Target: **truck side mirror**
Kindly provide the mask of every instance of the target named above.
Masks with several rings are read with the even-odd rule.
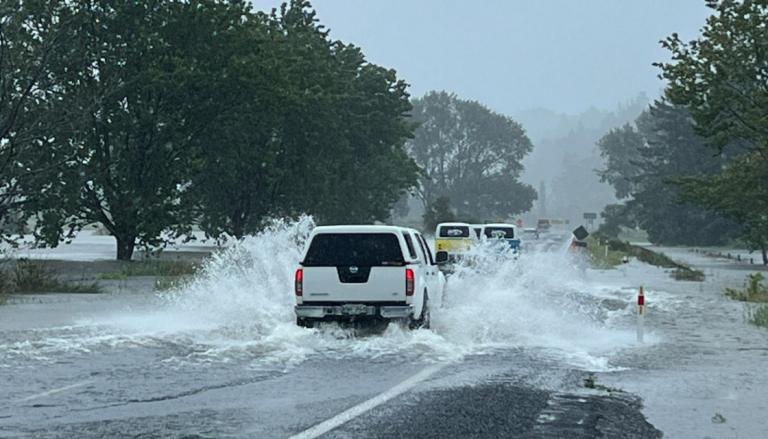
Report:
[[[445,251],[438,251],[436,254],[436,262],[439,264],[446,263],[448,260],[448,253]]]

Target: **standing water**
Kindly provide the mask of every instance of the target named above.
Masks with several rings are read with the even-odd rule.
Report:
[[[32,358],[43,361],[59,358],[60,354],[81,355],[97,350],[119,347],[161,348],[171,353],[164,361],[168,364],[181,363],[245,361],[255,367],[284,368],[293,366],[313,356],[377,358],[387,356],[405,356],[431,361],[456,360],[468,355],[507,349],[526,349],[544,353],[572,366],[592,370],[610,370],[611,354],[632,343],[635,334],[625,327],[611,325],[616,315],[625,316],[633,311],[629,306],[611,310],[603,308],[598,286],[591,284],[583,270],[574,265],[564,248],[549,252],[524,252],[518,259],[501,257],[493,245],[480,245],[473,250],[474,265],[460,267],[448,280],[444,297],[433,299],[432,328],[410,331],[393,324],[380,333],[362,335],[336,325],[327,325],[314,330],[296,327],[293,312],[292,276],[314,223],[306,217],[294,222],[278,221],[261,233],[238,242],[207,260],[200,275],[176,290],[152,297],[143,296],[134,304],[78,320],[75,325],[39,330],[35,339],[2,340],[0,347],[0,363],[24,365]]]

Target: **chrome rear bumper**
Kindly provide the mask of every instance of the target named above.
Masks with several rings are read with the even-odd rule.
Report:
[[[410,305],[389,305],[383,306],[360,304],[343,304],[341,305],[296,305],[295,310],[296,316],[302,318],[312,318],[321,319],[327,317],[346,317],[363,316],[373,317],[378,316],[387,319],[402,318],[406,318],[413,315],[413,307]]]

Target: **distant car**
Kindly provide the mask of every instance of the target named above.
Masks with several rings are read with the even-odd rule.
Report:
[[[551,221],[548,219],[538,219],[537,224],[537,230],[541,233],[545,233],[550,231],[552,224],[551,226]]]
[[[295,312],[298,326],[309,327],[320,321],[359,320],[363,319],[398,320],[407,322],[410,328],[430,327],[430,298],[441,297],[446,279],[438,269],[428,244],[422,235],[414,229],[392,226],[359,226],[327,226],[315,228],[311,234],[300,265],[295,274]]]
[[[539,233],[537,229],[535,228],[525,228],[522,232],[521,240],[538,240],[539,238]]]
[[[519,251],[521,242],[517,235],[517,229],[515,225],[503,223],[499,223],[495,224],[484,224],[482,230],[483,239],[489,240],[491,239],[504,240],[509,247],[510,248],[515,251]]]
[[[448,223],[441,223],[436,227],[435,236],[437,261],[442,265],[451,264],[461,258],[472,246],[478,238],[474,229],[478,226],[474,226],[467,223],[457,222],[450,222]]]

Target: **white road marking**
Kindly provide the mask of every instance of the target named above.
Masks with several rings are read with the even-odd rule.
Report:
[[[83,386],[92,382],[92,380],[83,381],[59,388],[54,389],[44,392],[29,396],[20,400],[20,401],[24,402],[58,393],[75,388]]]
[[[370,410],[390,400],[411,389],[419,383],[425,380],[445,366],[446,365],[433,365],[423,370],[386,391],[358,405],[354,406],[327,420],[289,438],[290,439],[313,439],[334,429]]]

